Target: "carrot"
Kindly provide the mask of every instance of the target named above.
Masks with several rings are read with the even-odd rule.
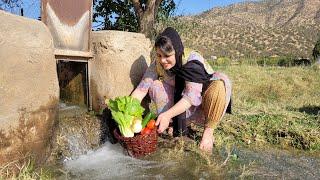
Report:
[[[151,119],[147,124],[147,128],[151,129],[151,130],[155,128],[155,123],[157,122],[153,119]]]

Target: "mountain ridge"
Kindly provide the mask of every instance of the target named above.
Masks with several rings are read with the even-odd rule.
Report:
[[[245,2],[233,4],[225,7],[214,8],[198,15],[177,17],[172,25],[178,29],[186,46],[195,49],[200,50],[207,59],[213,56],[228,56],[234,58],[277,56],[290,56],[306,58],[311,58],[314,45],[320,34],[320,0],[265,0],[263,1]]]

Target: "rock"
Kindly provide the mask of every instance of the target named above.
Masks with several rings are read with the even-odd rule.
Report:
[[[27,157],[29,155],[33,156],[37,162],[43,162],[47,156],[55,122],[59,98],[59,88],[56,70],[56,64],[52,39],[50,33],[46,27],[42,22],[25,18],[0,11],[0,20],[1,24],[0,33],[0,58],[1,62],[0,71],[0,165]]]
[[[90,64],[91,71],[90,75],[91,91],[93,110],[98,111],[104,107],[104,102],[105,98],[109,99],[119,96],[129,95],[139,83],[146,69],[150,63],[150,54],[152,46],[149,39],[146,38],[143,34],[118,31],[100,31],[92,33],[92,38],[94,57]]]

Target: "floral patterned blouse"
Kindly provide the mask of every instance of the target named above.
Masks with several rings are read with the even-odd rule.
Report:
[[[142,91],[147,92],[152,85],[155,80],[160,79],[164,85],[165,89],[166,96],[169,96],[169,101],[173,101],[173,95],[175,83],[175,77],[167,75],[163,76],[160,75],[159,68],[160,64],[155,61],[153,61],[148,68],[145,73],[142,79],[137,88]],[[202,99],[202,92],[205,91],[209,84],[205,84],[186,81],[184,89],[182,93],[182,97],[189,101],[192,106],[186,111],[187,118],[192,116],[198,114],[198,116],[202,116],[199,110],[202,108],[197,108],[201,105]],[[231,84],[229,78],[225,75],[221,73],[214,72],[211,67],[204,59],[200,54],[192,50],[187,57],[187,59],[183,60],[183,64],[189,61],[197,60],[204,64],[204,66],[207,72],[208,73],[213,75],[210,82],[214,80],[222,80],[226,87],[226,102],[225,112],[230,100],[231,94]],[[168,103],[161,100],[157,102]],[[161,104],[157,104],[158,108],[162,106]],[[162,109],[159,111],[158,109],[158,113],[162,113]],[[173,105],[173,102],[168,102],[171,104]],[[202,118],[197,117],[198,120]]]

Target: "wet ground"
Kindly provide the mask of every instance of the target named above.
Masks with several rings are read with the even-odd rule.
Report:
[[[108,141],[101,145],[101,119],[96,116],[88,114],[80,108],[75,107],[62,106],[60,116],[60,125],[55,147],[56,152],[52,155],[60,164],[56,169],[60,169],[54,178],[61,179],[243,179],[319,179],[320,175],[320,159],[319,155],[312,155],[304,151],[284,150],[269,148],[254,150],[235,145],[226,145],[223,147],[215,147],[212,154],[206,154],[199,151],[196,142],[189,139],[167,139],[159,138],[159,146],[156,152],[148,156],[141,159],[136,159],[128,156],[122,147],[118,144],[112,144]]]
[[[68,172],[67,179],[160,179],[215,179],[219,178],[228,179],[236,179],[240,178],[251,179],[318,179],[320,176],[320,161],[318,158],[310,157],[304,155],[292,154],[288,152],[277,151],[256,151],[245,149],[234,149],[231,156],[227,159],[226,153],[221,151],[206,158],[194,152],[181,152],[175,151],[177,156],[174,159],[171,153],[170,159],[164,159],[160,153],[163,149],[143,160],[135,159],[123,154],[123,150],[119,144],[113,145],[107,142],[100,148],[96,150],[80,156],[73,160],[69,160],[64,163],[64,169]],[[168,155],[168,151],[163,153]],[[64,174],[63,178],[67,177]]]

